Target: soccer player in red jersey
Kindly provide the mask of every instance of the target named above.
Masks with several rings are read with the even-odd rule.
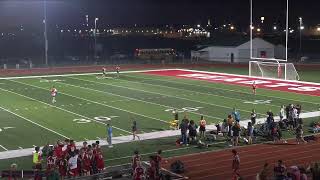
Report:
[[[256,92],[257,86],[255,82],[256,81],[253,81],[252,88],[253,94],[256,95]]]
[[[50,151],[46,160],[47,164],[47,171],[52,171],[54,168],[56,164],[56,158],[53,154],[53,151]]]
[[[65,176],[66,177],[67,176],[68,162],[66,158],[66,156],[62,156],[61,160],[60,158],[58,163],[59,169],[60,179],[63,180]]]
[[[57,90],[54,85],[51,90],[52,103],[56,103],[56,96],[58,91]]]
[[[133,176],[133,180],[143,180],[145,176],[145,171],[143,167],[141,166],[141,162],[139,161],[137,161],[137,166],[134,171]]]
[[[100,148],[98,150],[97,148],[97,153],[95,155],[95,160],[98,172],[99,173],[101,173],[104,169],[104,160],[102,152]]]
[[[91,164],[91,160],[88,153],[84,152],[83,151],[82,158],[82,169],[83,175],[88,176],[91,174],[92,167]]]
[[[134,151],[134,154],[132,158],[132,170],[134,171],[137,166],[137,162],[140,161],[141,161],[141,156],[139,155],[139,151],[135,150],[137,151]]]

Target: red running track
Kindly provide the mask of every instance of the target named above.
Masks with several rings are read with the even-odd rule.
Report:
[[[292,140],[287,144],[263,144],[240,147],[236,148],[240,157],[240,175],[246,180],[255,180],[256,176],[262,169],[264,163],[269,162],[270,176],[272,176],[272,169],[279,159],[283,160],[286,166],[299,165],[304,166],[313,162],[320,161],[320,142],[311,142],[304,144],[296,145]],[[185,172],[183,175],[188,177],[193,180],[232,180],[232,171],[231,167],[232,163],[232,157],[231,148],[214,152],[208,152],[171,158],[167,159],[168,163],[163,164],[164,168],[169,169],[172,162],[179,160],[183,162],[185,166]]]

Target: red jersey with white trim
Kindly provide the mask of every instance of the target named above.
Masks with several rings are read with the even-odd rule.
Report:
[[[56,96],[58,91],[57,90],[56,88],[52,88],[51,91],[51,96],[55,97]]]
[[[103,156],[101,152],[100,152],[95,155],[95,159],[98,170],[103,170],[104,168],[104,161]]]
[[[120,70],[120,66],[116,66],[116,71],[119,72]]]
[[[52,156],[48,156],[47,159],[47,170],[50,170],[54,168],[56,164],[56,158],[55,158]]]
[[[257,87],[257,85],[256,84],[252,84],[252,89],[256,89]]]
[[[137,166],[137,162],[140,161],[141,161],[141,156],[139,155],[134,155],[132,159],[132,167],[134,171]]]
[[[144,172],[145,173],[143,168],[141,167],[136,167],[134,171],[134,180],[142,180],[144,176]]]

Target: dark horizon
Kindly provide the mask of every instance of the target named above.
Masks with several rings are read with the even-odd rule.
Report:
[[[94,17],[99,17],[99,26],[114,25],[132,25],[136,24],[140,25],[187,24],[206,24],[209,18],[212,24],[234,23],[235,25],[245,26],[249,25],[249,0],[153,0],[47,0],[47,10],[48,24],[55,25],[76,25],[84,23],[85,15],[89,14],[92,26]],[[18,25],[29,26],[42,26],[43,15],[44,13],[43,0],[5,0],[0,2],[0,29],[5,29],[20,26]],[[298,22],[297,17],[302,17],[305,24],[315,25],[320,24],[320,15],[318,12],[319,2],[312,0],[300,1],[294,1],[290,2],[290,25]],[[256,17],[262,16],[266,16],[266,23],[271,23],[277,20],[285,18],[284,14],[285,10],[285,0],[275,0],[263,1],[255,0],[254,2]]]

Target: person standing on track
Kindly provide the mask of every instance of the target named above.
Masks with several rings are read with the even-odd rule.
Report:
[[[121,77],[120,76],[120,66],[118,64],[116,67],[117,78]]]
[[[140,138],[137,134],[138,129],[137,128],[137,122],[134,120],[133,119],[132,130],[133,139],[134,141],[137,136],[138,140],[140,140]]]
[[[112,126],[109,124],[107,124],[107,139],[109,147],[110,148],[112,148],[113,147],[112,142]]]
[[[256,123],[256,119],[257,115],[255,109],[252,109],[251,116],[251,121],[252,125],[255,125]]]
[[[240,158],[238,153],[234,148],[232,151],[233,156],[232,167],[233,171],[233,175],[234,179],[238,179],[236,178],[240,177],[239,171],[240,167]]]

